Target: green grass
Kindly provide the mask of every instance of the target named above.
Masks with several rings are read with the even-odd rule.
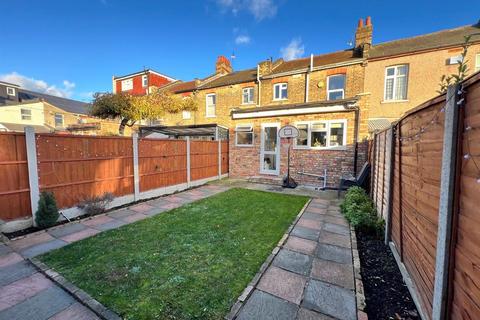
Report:
[[[222,319],[273,249],[306,201],[307,197],[302,197],[242,189],[232,189],[215,196],[192,203],[148,219],[97,235],[43,255],[40,259],[106,306],[127,319]]]

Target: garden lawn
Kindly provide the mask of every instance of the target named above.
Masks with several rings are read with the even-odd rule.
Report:
[[[222,319],[229,311],[234,302],[254,276],[306,202],[306,197],[295,196],[242,189],[232,189],[225,192],[123,227],[105,232],[43,255],[40,259],[100,302],[126,319]]]

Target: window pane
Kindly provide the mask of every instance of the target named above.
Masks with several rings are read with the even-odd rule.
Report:
[[[387,76],[393,76],[395,72],[395,68],[393,67],[391,68],[387,68]]]
[[[311,135],[311,146],[314,147],[326,147],[326,140],[327,132],[325,131],[319,131],[317,132],[312,132]]]
[[[393,98],[393,85],[394,79],[392,78],[388,78],[390,79],[386,79],[385,88],[385,100],[392,100]]]
[[[396,87],[395,89],[396,93],[395,100],[406,100],[407,86],[407,77],[405,76],[400,76],[402,77],[397,77],[396,82]]]
[[[280,99],[280,87],[279,85],[275,85],[274,90],[274,98],[276,99]]]
[[[328,100],[335,100],[342,99],[344,98],[344,94],[343,90],[341,91],[339,91],[329,92],[328,96]]]
[[[296,140],[296,145],[299,146],[308,146],[308,125],[306,124],[299,124],[298,123],[297,128],[299,131],[299,135]]]
[[[407,71],[407,66],[405,65],[401,66],[398,66],[397,69],[397,75],[406,75]]]
[[[288,97],[288,92],[287,85],[285,84],[283,85],[282,86],[282,93],[281,98],[283,99],[287,99]]]
[[[253,133],[251,132],[236,132],[237,142],[238,145],[252,145],[253,143]]]
[[[330,146],[341,146],[343,145],[344,127],[344,123],[331,123],[330,130]]]
[[[264,150],[267,151],[276,151],[277,143],[277,128],[275,127],[265,127],[264,130]]]
[[[476,57],[475,71],[479,71],[480,69],[480,54],[477,54]]]
[[[59,114],[56,114],[55,117],[55,125],[56,127],[63,126],[63,115]]]
[[[263,162],[264,170],[268,170],[266,171],[272,170],[276,170],[276,155],[270,154],[265,154],[264,157]]]
[[[328,77],[328,89],[331,90],[340,89],[344,89],[345,85],[345,75],[336,75]]]
[[[313,123],[312,126],[312,130],[325,130],[326,128],[326,123],[322,122],[318,123]]]

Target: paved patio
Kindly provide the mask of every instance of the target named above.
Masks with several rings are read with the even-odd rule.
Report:
[[[303,194],[315,197],[295,226],[286,242],[264,274],[239,312],[237,319],[349,319],[357,319],[349,225],[340,213],[333,193],[298,189],[290,190],[262,184],[254,184],[228,180],[145,202],[80,221],[66,224],[0,245],[0,320],[27,319],[99,319],[94,313],[36,270],[25,258],[30,258],[91,236],[103,231],[116,228],[215,194],[237,186],[260,190],[287,193]]]

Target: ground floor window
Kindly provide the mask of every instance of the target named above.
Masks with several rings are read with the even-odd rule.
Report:
[[[253,130],[253,126],[251,125],[237,125],[235,131],[235,138],[236,146],[253,146],[254,136]]]
[[[295,141],[295,147],[301,149],[301,148],[308,149],[316,149],[340,147],[346,145],[346,132],[347,120],[329,120],[327,121],[314,121],[297,123],[296,126],[299,131],[299,135]]]

